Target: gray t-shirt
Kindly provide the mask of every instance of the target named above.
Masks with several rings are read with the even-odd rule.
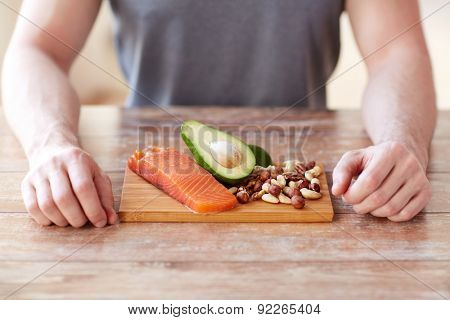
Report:
[[[127,101],[127,106],[150,105],[155,103],[162,106],[173,105],[289,105],[307,96],[299,105],[313,107],[325,107],[325,87],[320,89],[314,94],[308,95],[326,82],[335,67],[339,53],[339,19],[343,5],[343,0],[110,0],[116,20],[116,43],[122,68],[129,83],[136,91],[131,91]]]

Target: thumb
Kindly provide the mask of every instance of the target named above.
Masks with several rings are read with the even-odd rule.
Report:
[[[345,153],[340,160],[336,166],[333,172],[333,180],[332,193],[336,196],[340,196],[346,192],[350,185],[353,177],[360,172],[363,160],[363,154],[362,150],[353,150]]]
[[[102,172],[100,168],[96,168],[94,176],[94,181],[97,191],[99,195],[99,198],[104,209],[107,214],[109,224],[115,224],[119,222],[119,218],[117,214],[114,209],[114,200],[113,196],[111,180],[107,175]]]

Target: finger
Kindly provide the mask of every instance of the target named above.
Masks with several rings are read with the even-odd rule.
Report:
[[[45,216],[55,224],[59,226],[64,227],[68,225],[68,221],[66,219],[59,210],[55,204],[52,195],[49,182],[48,180],[44,180],[35,184],[36,193],[37,197],[38,204],[41,211]]]
[[[420,187],[418,187],[414,180],[410,180],[401,187],[396,194],[394,194],[392,198],[385,204],[379,208],[372,211],[371,214],[378,217],[390,217],[395,215],[399,213],[408,203],[420,190]]]
[[[415,216],[427,205],[431,198],[431,190],[427,189],[422,191],[417,195],[401,210],[399,214],[387,218],[392,221],[397,222],[407,221],[411,219]]]
[[[60,211],[71,225],[77,228],[81,227],[87,223],[87,219],[77,199],[72,190],[70,182],[65,172],[60,171],[50,177],[50,185],[53,198],[56,205]]]
[[[373,211],[383,206],[395,195],[405,182],[406,177],[405,173],[407,168],[401,166],[396,166],[391,172],[379,188],[368,196],[360,203],[353,205],[354,211],[360,214],[365,214]]]
[[[332,192],[335,196],[339,196],[345,193],[350,185],[353,177],[358,174],[360,169],[362,165],[363,155],[362,150],[357,150],[345,153],[340,160],[333,171],[333,181]]]
[[[362,171],[362,172],[357,179],[354,184],[351,185],[344,195],[344,201],[350,204],[356,204],[362,202],[368,195],[372,193],[378,188],[388,175],[394,166],[395,162],[390,155],[382,154],[377,154],[372,158],[368,164]]]
[[[71,182],[72,188],[80,203],[86,216],[93,225],[97,227],[102,227],[106,225],[107,221],[107,217],[105,212],[101,205],[93,180],[93,176],[90,168],[86,164],[78,163],[69,167],[68,170],[69,178]]]
[[[94,174],[94,181],[101,203],[107,214],[108,222],[110,224],[115,224],[119,222],[119,218],[114,209],[114,201],[111,181],[109,177],[105,174],[98,168]]]
[[[52,224],[52,223],[41,211],[39,207],[34,187],[28,182],[23,182],[21,189],[23,198],[25,206],[27,210],[33,219],[39,224],[43,226],[48,226]]]

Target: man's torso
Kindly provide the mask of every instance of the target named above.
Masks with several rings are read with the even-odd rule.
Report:
[[[116,42],[122,67],[131,87],[135,89],[130,95],[127,104],[131,106],[156,104],[161,105],[289,105],[303,98],[299,105],[318,107],[325,107],[325,88],[314,91],[326,82],[335,66],[339,52],[339,18],[342,11],[342,1],[336,0],[151,0],[110,0],[116,19]]]

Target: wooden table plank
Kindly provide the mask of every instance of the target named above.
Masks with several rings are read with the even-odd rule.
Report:
[[[5,214],[0,214],[0,261],[55,261],[66,257],[89,241],[76,255],[70,257],[70,261],[150,262],[155,261],[174,262],[191,261],[224,261],[231,262],[284,261],[349,261],[361,260],[380,261],[387,259],[406,260],[450,260],[449,241],[450,213],[437,215],[420,215],[409,223],[396,223],[368,216],[337,214],[333,223],[311,224],[258,224],[254,223],[240,224],[210,223],[206,224],[190,223],[125,223],[103,229],[88,227],[80,229],[51,227],[43,228],[38,226],[24,214]]]
[[[394,262],[409,273],[404,272],[390,262],[382,261],[376,262],[356,261],[339,263],[319,262],[293,262],[247,263],[239,262],[223,263],[188,262],[172,263],[156,262],[148,263],[132,262],[116,263],[94,262],[90,263],[70,262],[59,263],[53,269],[11,296],[12,299],[195,299],[441,299],[450,295],[450,279],[447,272],[450,268],[450,261],[416,262]],[[48,263],[23,263],[12,262],[0,264],[0,295],[4,297],[28,281],[32,277],[52,266]],[[409,275],[411,274],[427,285],[425,285]]]

